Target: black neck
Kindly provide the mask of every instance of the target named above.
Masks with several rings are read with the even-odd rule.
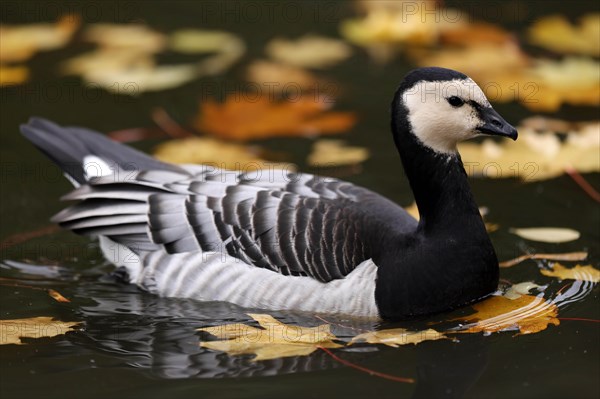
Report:
[[[420,216],[419,229],[426,233],[433,233],[437,230],[459,225],[464,225],[468,219],[472,223],[483,225],[478,209],[471,192],[467,177],[460,156],[457,152],[452,154],[439,153],[423,145],[412,132],[405,113],[405,109],[394,109],[392,124],[394,139],[419,210]]]

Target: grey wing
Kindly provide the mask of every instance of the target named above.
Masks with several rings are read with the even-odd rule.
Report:
[[[305,174],[270,173],[217,171],[199,167],[186,167],[187,174],[168,171],[147,171],[131,173],[125,177],[106,176],[92,179],[89,183],[78,188],[63,198],[80,201],[57,215],[53,220],[78,233],[108,236],[112,240],[127,246],[135,252],[148,252],[163,248],[169,253],[222,251],[247,263],[288,275],[310,276],[320,281],[326,282],[346,276],[359,264],[370,257],[370,249],[364,231],[368,223],[359,205],[365,198],[386,200],[367,190],[347,182]],[[404,218],[404,210],[395,205],[390,208]]]

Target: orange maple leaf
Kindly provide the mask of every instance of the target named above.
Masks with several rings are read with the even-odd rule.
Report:
[[[309,95],[304,95],[293,101],[272,101],[263,95],[256,100],[247,96],[231,95],[221,104],[211,99],[202,103],[200,107],[200,113],[195,122],[195,126],[200,130],[222,138],[242,141],[280,136],[303,136],[342,133],[352,127],[356,121],[356,116],[350,112],[324,112],[332,105],[326,97]]]

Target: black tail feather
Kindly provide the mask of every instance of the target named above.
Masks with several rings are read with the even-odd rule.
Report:
[[[21,125],[21,133],[62,169],[67,174],[81,184],[86,181],[83,165],[84,158],[88,155],[94,155],[104,160],[109,164],[118,164],[119,168],[126,171],[137,170],[166,170],[182,172],[182,169],[174,165],[164,163],[152,158],[147,155],[132,148],[114,141],[103,135],[88,129],[77,127],[62,127],[46,119],[34,117],[27,124]]]

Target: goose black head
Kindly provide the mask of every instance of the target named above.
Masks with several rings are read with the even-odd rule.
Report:
[[[392,106],[396,136],[399,127],[410,131],[424,145],[439,153],[452,154],[456,152],[456,143],[480,135],[492,135],[508,137],[517,140],[517,130],[507,122],[493,109],[482,90],[471,78],[454,70],[436,67],[414,69],[407,74],[397,91]]]

